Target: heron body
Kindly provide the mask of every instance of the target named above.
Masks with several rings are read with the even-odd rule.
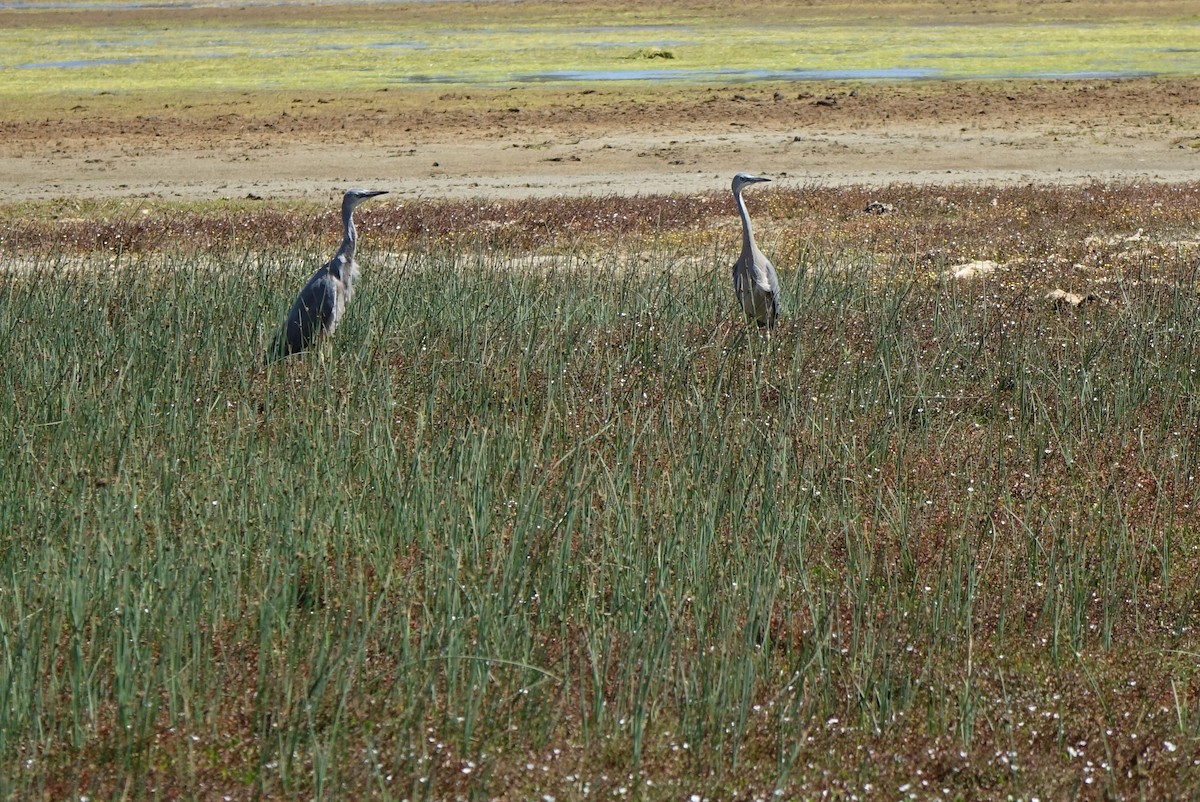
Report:
[[[342,204],[343,240],[335,256],[316,271],[301,290],[290,310],[283,328],[276,336],[269,357],[280,358],[308,349],[321,337],[331,335],[337,328],[347,303],[351,300],[359,270],[355,258],[357,234],[353,221],[353,210],[363,201],[387,192],[352,189],[345,193]]]
[[[733,283],[738,302],[747,316],[755,321],[760,328],[774,328],[777,317],[777,300],[779,289],[776,272],[770,260],[763,254],[754,241],[751,223],[742,194],[743,188],[749,184],[769,181],[770,179],[740,172],[733,177],[732,188],[743,228],[742,250],[733,267]]]

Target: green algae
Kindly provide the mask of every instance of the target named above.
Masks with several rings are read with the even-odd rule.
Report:
[[[1000,19],[938,21],[785,17],[780,12],[752,19],[720,11],[669,13],[671,8],[630,12],[577,9],[532,11],[522,6],[459,13],[449,4],[441,20],[382,9],[342,19],[300,9],[281,20],[196,13],[166,19],[122,13],[97,24],[96,15],[55,14],[39,17],[36,24],[16,25],[0,33],[0,98],[61,94],[367,90],[418,85],[481,86],[629,81],[726,83],[752,80],[1057,77],[1188,76],[1200,74],[1200,20],[1192,16],[1104,20]]]

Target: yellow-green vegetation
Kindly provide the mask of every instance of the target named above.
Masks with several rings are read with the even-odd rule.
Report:
[[[953,11],[942,15],[919,4],[874,17],[859,10],[848,18],[837,5],[797,9],[779,3],[745,14],[739,6],[543,4],[428,4],[377,6],[271,6],[240,9],[118,9],[107,13],[87,11],[87,4],[57,11],[4,11],[0,53],[0,97],[8,101],[44,94],[147,93],[211,93],[364,90],[417,85],[504,85],[524,83],[626,80],[711,81],[814,78],[1001,77],[1158,74],[1200,75],[1200,21],[1181,4],[1152,15],[1096,13],[1093,4],[1064,5],[1054,13],[1019,13],[1020,5],[1000,4],[980,17]]]
[[[925,798],[1194,798],[1200,790],[1199,443],[1200,184],[1066,188],[890,188],[877,193],[895,212],[866,214],[867,189],[759,192],[759,237],[781,270],[783,323],[768,341],[735,313],[727,267],[738,242],[725,196],[441,204],[361,210],[363,283],[327,350],[263,367],[263,348],[308,272],[329,254],[333,215],[262,208],[64,208],[6,228],[0,251],[0,429],[0,796],[7,798],[775,798],[894,796]],[[996,270],[967,281],[945,277],[961,260],[995,259]],[[1055,286],[1094,296],[1076,309],[1044,300]],[[535,260],[528,245],[560,231],[554,252]]]

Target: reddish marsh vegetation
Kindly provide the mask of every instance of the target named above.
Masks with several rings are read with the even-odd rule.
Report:
[[[901,258],[915,255],[946,260],[993,259],[1071,259],[1104,250],[1143,231],[1142,248],[1154,248],[1196,239],[1200,222],[1200,184],[1139,183],[1118,185],[988,187],[974,186],[803,187],[762,189],[750,203],[752,216],[785,252],[798,247],[869,252]],[[384,202],[361,212],[359,226],[369,246],[389,251],[423,247],[549,252],[610,247],[617,243],[639,246],[658,241],[724,241],[737,223],[727,191],[697,195],[587,196],[527,200]],[[63,202],[8,206],[0,251],[12,254],[71,254],[104,250],[138,252],[180,248],[223,249],[270,248],[301,240],[339,237],[336,210],[303,205],[281,206],[250,200],[215,206],[174,206],[157,201],[111,201],[79,207]],[[872,199],[895,207],[884,215],[864,211]]]

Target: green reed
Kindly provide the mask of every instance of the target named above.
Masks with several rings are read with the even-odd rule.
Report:
[[[994,761],[999,750],[1056,778],[1095,717],[1144,741],[1188,743],[1197,733],[1195,652],[1196,518],[1194,260],[1156,268],[1160,282],[1128,281],[1124,304],[1063,313],[1042,304],[1026,279],[960,284],[930,278],[900,257],[879,268],[865,256],[800,249],[795,264],[781,264],[784,322],[769,340],[734,314],[724,252],[655,247],[647,264],[630,268],[618,253],[575,252],[526,262],[481,250],[365,254],[361,287],[336,336],[319,351],[264,367],[262,351],[320,252],[300,244],[261,253],[172,252],[5,264],[0,315],[4,497],[0,505],[0,788],[6,796],[167,795],[422,797],[610,793],[659,798],[712,789],[797,793],[914,778],[947,749],[976,763],[941,776],[944,787],[1038,788]],[[1147,694],[1130,699],[1111,652],[1158,669],[1136,674]],[[1057,727],[1013,723],[1030,709],[1057,711]],[[872,747],[898,755],[891,763],[866,758]]]

